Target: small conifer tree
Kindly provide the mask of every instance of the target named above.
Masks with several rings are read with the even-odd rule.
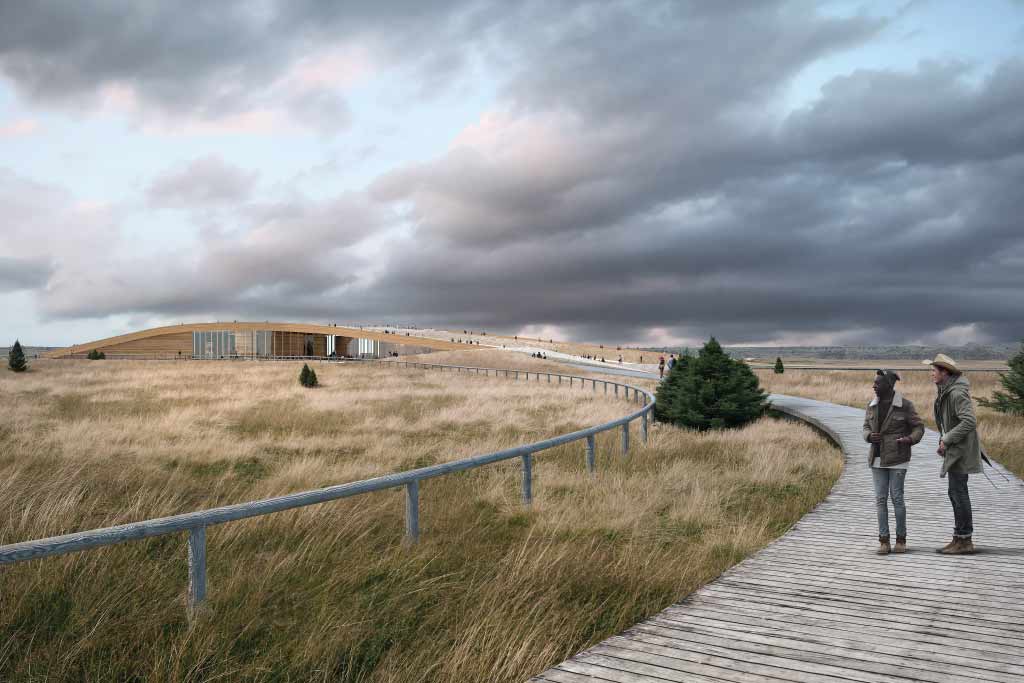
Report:
[[[314,370],[308,366],[305,362],[300,373],[299,381],[302,386],[309,388],[318,386],[318,379]]]
[[[774,374],[783,374],[785,370],[781,357],[777,357],[775,362],[774,369]]]
[[[96,349],[92,349],[87,355],[87,358],[91,360],[98,360],[105,359],[105,353],[101,352]]]
[[[702,430],[739,427],[761,416],[769,406],[765,392],[761,389],[757,377],[744,362],[735,360],[728,356],[713,336],[695,357],[683,357],[678,361],[671,374],[680,372],[665,397],[659,389],[658,402],[665,401],[665,406],[658,406],[658,418],[685,427]]]
[[[1005,413],[1016,415],[1024,415],[1024,342],[1022,342],[1020,351],[1008,361],[1009,372],[1000,374],[1000,381],[1005,391],[995,390],[991,399],[979,399],[980,405]]]
[[[9,369],[15,372],[23,372],[27,370],[28,366],[24,352],[18,340],[16,340],[9,352],[8,359]]]
[[[689,363],[692,359],[687,348],[674,363],[657,389],[654,416],[657,421],[673,423],[678,423],[680,419],[678,402],[676,398],[682,390],[682,384],[687,373]]]

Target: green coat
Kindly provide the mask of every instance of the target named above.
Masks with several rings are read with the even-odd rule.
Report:
[[[868,456],[868,465],[871,466],[873,458],[880,457],[880,467],[889,467],[907,462],[911,459],[911,446],[920,442],[924,434],[924,425],[912,402],[904,397],[899,392],[895,392],[888,413],[882,417],[878,415],[878,398],[873,399],[866,410],[863,426],[863,439],[868,442],[871,433],[882,433],[882,443],[872,444]],[[911,438],[911,444],[898,444],[897,439],[907,436]]]
[[[982,472],[982,450],[976,427],[976,419],[973,403],[969,394],[969,381],[962,375],[953,377],[938,389],[938,393],[934,406],[934,416],[946,448],[942,466],[941,477],[950,472],[965,474],[976,474]]]

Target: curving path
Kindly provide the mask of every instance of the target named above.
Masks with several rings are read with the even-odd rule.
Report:
[[[861,432],[863,410],[812,400],[773,394],[773,407],[824,429],[842,448],[847,466],[827,498],[782,537],[673,606],[530,680],[563,682],[764,681],[855,681],[873,683],[916,681],[970,683],[978,681],[1024,682],[1024,489],[1024,483],[998,465],[970,478],[978,555],[949,557],[932,552],[951,537],[952,514],[935,451],[938,435],[930,429],[916,449],[906,484],[909,552],[905,555],[877,556],[873,494]]]

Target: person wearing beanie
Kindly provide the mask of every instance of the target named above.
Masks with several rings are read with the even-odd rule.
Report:
[[[868,466],[872,469],[878,523],[879,545],[878,554],[902,553],[906,551],[907,523],[904,496],[904,485],[910,462],[912,446],[924,437],[924,425],[912,402],[895,390],[895,383],[900,379],[898,374],[891,370],[877,370],[874,384],[875,397],[867,407],[863,427],[863,437],[869,444]],[[896,521],[896,539],[895,548],[890,545],[888,501],[891,497]]]

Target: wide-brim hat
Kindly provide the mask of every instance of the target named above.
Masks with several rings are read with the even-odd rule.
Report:
[[[949,371],[954,374],[959,374],[962,372],[954,360],[945,354],[938,353],[933,360],[925,360],[921,362],[926,365],[941,367]]]

